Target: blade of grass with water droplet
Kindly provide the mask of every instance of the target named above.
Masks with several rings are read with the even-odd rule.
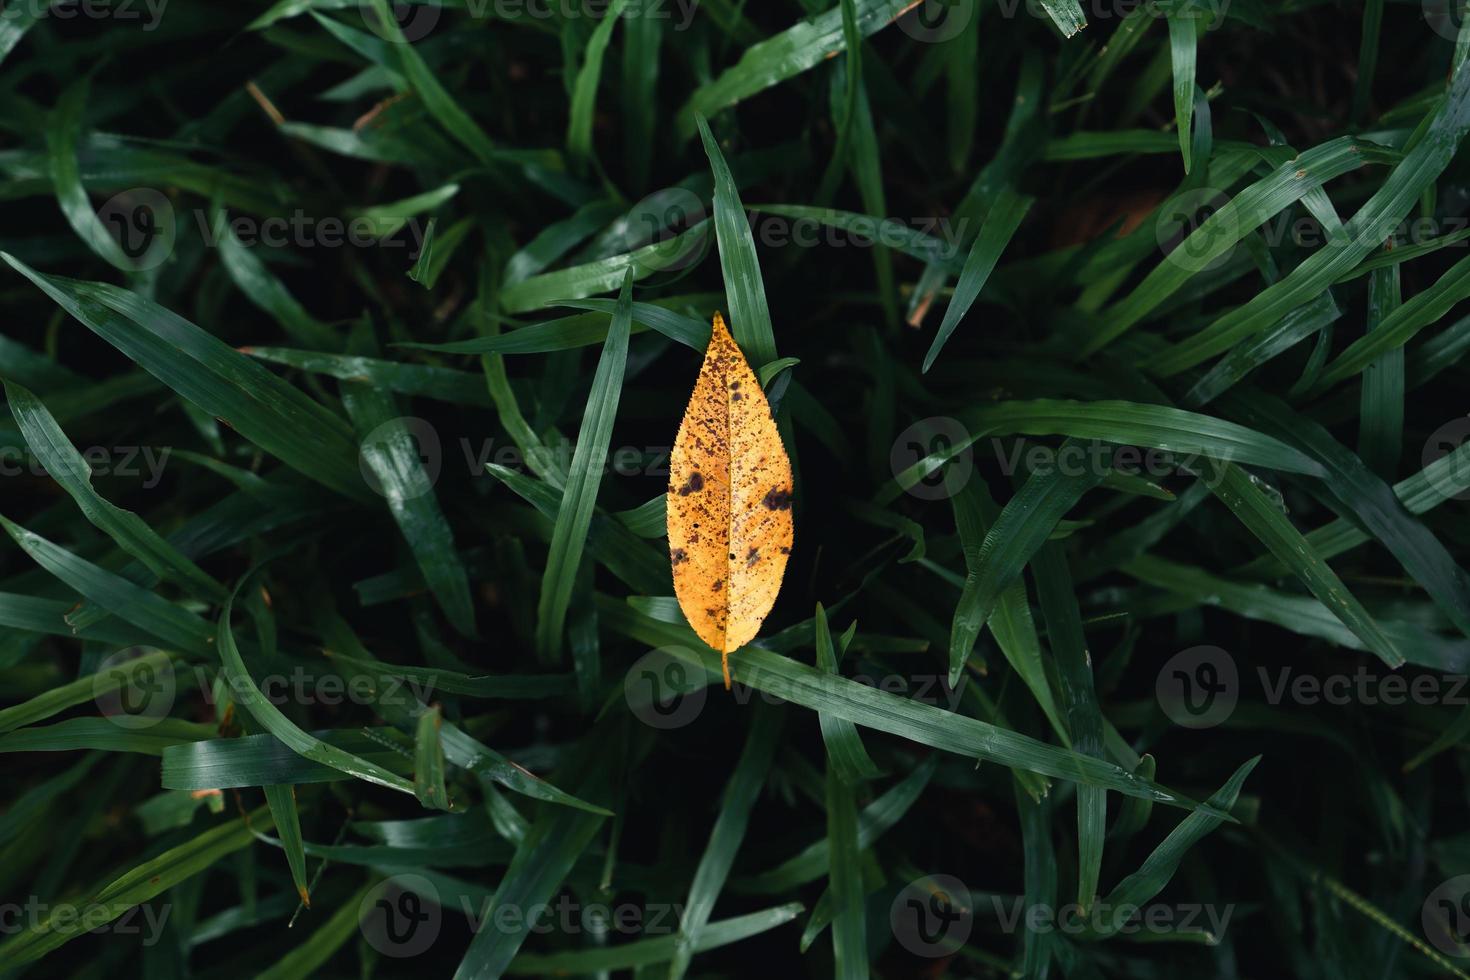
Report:
[[[1392,668],[1403,665],[1404,656],[1337,575],[1246,471],[1236,466],[1207,461],[1203,480],[1212,493],[1225,504],[1247,529],[1274,555],[1370,650]]]
[[[1336,441],[1326,429],[1304,418],[1280,400],[1242,387],[1226,395],[1221,407],[1312,454],[1327,470],[1327,489],[1340,504],[1391,553],[1461,632],[1470,637],[1470,579],[1438,537],[1403,507],[1387,484],[1371,472],[1356,455]]]
[[[462,635],[473,636],[476,631],[474,606],[467,574],[456,549],[453,532],[433,490],[437,472],[430,474],[421,454],[429,448],[420,442],[421,435],[412,431],[391,394],[366,382],[344,382],[341,387],[343,403],[361,438],[361,459],[377,480],[377,489],[413,554],[428,586],[449,621]]]

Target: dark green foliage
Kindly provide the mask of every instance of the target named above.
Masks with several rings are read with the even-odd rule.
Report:
[[[279,977],[728,976],[1176,978],[1470,976],[1470,511],[1469,165],[1470,31],[1458,0],[1398,4],[1195,0],[800,1],[260,0],[0,3],[0,773],[0,976]],[[718,309],[764,385],[795,472],[793,549],[782,594],[756,642],[732,655],[733,690],[674,602],[665,530],[666,461]]]

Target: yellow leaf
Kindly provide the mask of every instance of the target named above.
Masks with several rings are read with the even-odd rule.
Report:
[[[763,390],[720,315],[716,312],[706,355],[670,457],[667,526],[675,592],[684,615],[699,638],[721,653],[726,689],[731,685],[728,654],[754,638],[778,595],[793,540],[791,467]]]

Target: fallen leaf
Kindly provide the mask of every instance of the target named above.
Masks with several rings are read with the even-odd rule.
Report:
[[[706,355],[670,457],[667,526],[675,591],[682,611],[698,637],[722,654],[725,688],[731,688],[728,654],[754,638],[778,595],[793,539],[791,466],[763,390],[720,314],[716,312]]]

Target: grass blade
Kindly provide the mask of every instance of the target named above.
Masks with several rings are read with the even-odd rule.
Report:
[[[556,662],[561,651],[567,610],[593,515],[623,383],[631,319],[631,272],[625,276],[612,324],[595,372],[554,529],[537,608],[537,648],[545,662]]]

